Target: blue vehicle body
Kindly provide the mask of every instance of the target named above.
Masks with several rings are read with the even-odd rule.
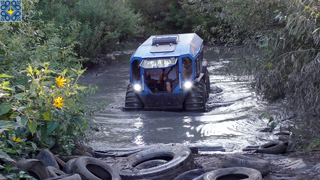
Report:
[[[187,34],[179,34],[169,35],[151,36],[143,43],[139,47],[132,55],[130,61],[130,83],[128,86],[126,97],[126,109],[170,109],[203,110],[205,109],[205,103],[208,96],[208,91],[210,88],[206,66],[203,66],[203,41],[196,33],[189,33]],[[186,100],[188,101],[188,96],[198,96],[189,100],[196,103],[192,105],[186,105]],[[170,79],[169,82],[163,80],[165,76]],[[202,91],[200,92],[194,92],[195,91]]]

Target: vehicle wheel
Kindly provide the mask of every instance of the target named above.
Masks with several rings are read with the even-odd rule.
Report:
[[[83,156],[84,157],[81,157],[77,158],[73,164],[72,171],[72,173],[76,173],[80,175],[83,180],[98,180],[102,179],[113,180],[121,180],[121,179],[118,173],[110,166],[101,160],[96,158]]]
[[[120,176],[124,179],[130,180],[133,179],[153,179],[153,180],[157,179],[161,180],[166,179],[172,179],[179,174],[186,171],[194,168],[194,160],[191,151],[188,147],[177,145],[174,146],[161,146],[155,147],[138,152],[123,159],[118,163],[118,167]],[[156,160],[164,160],[168,162],[158,166],[145,169],[138,169],[139,165],[148,161],[153,161]]]
[[[236,179],[255,180],[262,180],[262,176],[260,172],[257,170],[251,168],[239,167],[230,167],[232,168],[227,168],[215,170],[204,174],[203,179],[206,180],[221,180],[226,179],[224,180],[231,179]]]
[[[280,141],[278,142],[271,142],[261,145],[255,152],[259,153],[272,154],[280,154],[285,152],[286,148],[286,144]]]
[[[44,164],[40,160],[36,159],[24,159],[19,161],[14,165],[22,171],[24,171],[28,172],[28,174],[36,178],[37,179],[45,179],[50,177],[48,172]]]
[[[143,104],[139,97],[135,94],[133,88],[131,84],[129,84],[127,88],[126,96],[125,101],[125,109],[128,110],[139,110],[143,108]]]
[[[56,168],[57,169],[59,169],[59,166],[52,152],[48,149],[45,149],[41,151],[37,156],[37,157],[40,161],[44,163],[45,166],[52,166]]]
[[[207,94],[207,99],[209,97],[210,89],[210,80],[208,72],[208,70],[206,70],[205,77],[206,90]]]
[[[184,103],[184,109],[188,111],[200,111],[204,112],[206,108],[205,102],[206,96],[204,89],[204,82],[205,81],[201,80],[198,82],[195,81],[193,87],[189,93]]]
[[[78,174],[64,174],[66,175],[56,176],[58,177],[52,177],[45,180],[81,180],[81,176]]]
[[[62,171],[52,166],[48,166],[46,167],[50,177],[55,177],[64,175],[66,174]]]
[[[267,175],[269,171],[270,162],[268,161],[252,157],[250,157],[242,155],[226,155],[223,161],[223,167],[227,167],[225,168],[232,167],[245,167],[255,169],[259,171],[263,175]]]

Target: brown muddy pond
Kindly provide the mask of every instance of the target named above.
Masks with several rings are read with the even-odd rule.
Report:
[[[204,57],[208,62],[208,69],[210,77],[211,87],[210,95],[207,104],[207,112],[201,113],[197,112],[175,111],[124,111],[126,89],[129,82],[129,60],[132,53],[139,45],[139,42],[133,42],[122,51],[113,53],[115,59],[111,63],[88,69],[80,80],[82,84],[97,86],[100,89],[88,99],[93,102],[100,102],[105,101],[107,105],[100,111],[95,113],[92,119],[92,123],[96,130],[89,134],[90,146],[96,150],[104,150],[112,148],[126,148],[150,145],[176,143],[185,145],[206,146],[222,146],[227,152],[241,151],[245,146],[260,145],[269,141],[278,138],[269,132],[261,132],[267,127],[268,119],[259,119],[260,115],[267,110],[275,110],[280,107],[275,107],[260,99],[250,87],[250,81],[240,76],[234,76],[226,75],[224,69],[227,63],[233,60],[236,54],[230,54],[224,53],[223,48],[220,48],[220,52],[214,51],[205,51]]]

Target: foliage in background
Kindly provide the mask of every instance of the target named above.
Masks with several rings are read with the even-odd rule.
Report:
[[[242,46],[248,50],[243,53],[238,55],[238,60],[231,63],[229,69],[231,73],[238,72],[242,74],[253,75],[255,79],[254,88],[267,99],[274,101],[279,100],[285,100],[285,107],[288,113],[296,112],[296,119],[300,119],[309,126],[306,126],[318,134],[320,130],[317,125],[320,117],[320,82],[319,78],[320,74],[319,70],[320,66],[319,44],[320,40],[319,22],[320,12],[320,2],[312,0],[301,1],[297,0],[280,0],[258,1],[253,0],[243,1],[239,0],[227,1],[221,1],[193,0],[194,4],[190,5],[196,13],[201,13],[206,19],[205,24],[201,24],[196,30],[208,35],[204,37],[211,39],[212,42],[224,42],[228,44],[237,44]],[[222,23],[208,25],[210,21],[211,18],[211,23],[218,22]],[[218,5],[220,8],[216,9]]]
[[[133,12],[124,1],[104,0],[106,1],[94,0],[71,0],[67,1],[55,0],[43,0],[38,4],[38,9],[42,11],[42,16],[45,21],[55,21],[56,27],[67,27],[70,21],[74,21],[79,22],[80,26],[76,29],[72,29],[73,32],[66,33],[61,37],[66,38],[70,37],[69,33],[73,33],[79,42],[76,46],[76,51],[79,57],[88,57],[92,62],[97,55],[109,53],[115,49],[115,44],[119,42],[124,42],[132,38],[141,27],[139,25],[140,19],[140,15]]]
[[[164,0],[152,0],[148,1],[140,0],[129,0],[130,7],[134,9],[136,13],[140,13],[142,18],[142,24],[144,28],[140,32],[140,36],[145,38],[151,35],[165,34],[188,33],[193,32],[193,30],[197,25],[205,20],[200,14],[198,15],[191,10],[193,9],[184,8],[184,3],[186,3],[186,0],[182,1],[174,0],[176,1]]]

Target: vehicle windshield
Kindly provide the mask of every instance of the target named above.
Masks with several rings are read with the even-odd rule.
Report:
[[[172,66],[176,64],[177,60],[177,58],[164,58],[160,59],[145,59],[140,63],[140,67],[142,67],[146,69],[157,68],[164,68]]]

